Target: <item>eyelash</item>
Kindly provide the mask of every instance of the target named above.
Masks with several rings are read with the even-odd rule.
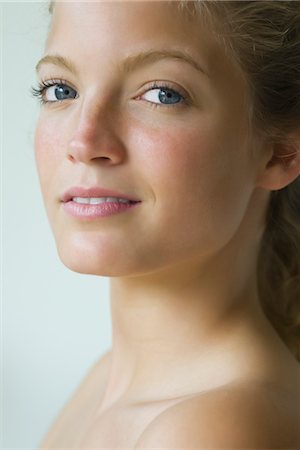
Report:
[[[65,80],[59,79],[51,79],[47,80],[41,80],[41,82],[39,82],[37,87],[32,86],[31,89],[31,94],[33,97],[37,97],[37,98],[42,105],[49,103],[60,103],[65,100],[63,100],[49,101],[44,99],[43,96],[44,92],[50,87],[57,85],[69,86]]]
[[[181,97],[181,101],[177,103],[171,104],[161,104],[153,102],[146,100],[146,102],[150,104],[150,106],[154,108],[159,107],[181,107],[189,103],[188,101],[188,97],[179,90],[178,88],[174,89],[170,83],[166,82],[160,82],[154,81],[147,88],[144,93],[138,96],[139,98],[147,92],[156,89],[166,89],[173,92]],[[37,97],[41,105],[49,104],[55,104],[60,103],[66,100],[66,99],[51,101],[45,100],[43,96],[45,92],[48,88],[56,85],[60,85],[64,86],[71,87],[68,82],[62,79],[50,79],[48,80],[43,80],[39,82],[37,87],[31,87],[31,94],[33,97]]]

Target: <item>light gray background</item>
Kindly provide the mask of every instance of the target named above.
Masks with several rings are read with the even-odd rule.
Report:
[[[34,128],[39,109],[37,100],[30,97],[29,90],[32,84],[36,85],[35,64],[42,55],[49,22],[46,2],[1,2],[2,51],[1,74],[3,79],[1,89],[2,128],[1,137],[2,165],[2,328],[1,336],[2,364],[1,368],[2,449],[21,448],[36,449],[50,424],[82,379],[90,367],[111,345],[111,327],[109,307],[109,278],[84,275],[72,272],[61,263],[57,255],[55,243],[48,224],[39,188],[33,150]]]

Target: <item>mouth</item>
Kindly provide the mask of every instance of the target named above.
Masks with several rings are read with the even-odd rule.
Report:
[[[62,196],[60,200],[62,204],[64,212],[69,216],[81,221],[86,221],[88,222],[121,214],[123,216],[129,214],[142,202],[138,199],[131,195],[126,194],[117,191],[99,187],[98,186],[86,188],[74,186],[67,190]]]
[[[112,197],[73,197],[68,201],[70,202],[71,201],[78,204],[87,205],[97,205],[105,203],[113,203],[132,204],[139,203],[139,201],[129,200],[124,198]]]
[[[136,201],[124,199],[116,197],[73,197],[67,201],[62,202],[63,209],[66,214],[82,221],[93,221],[101,218],[118,215],[121,213],[126,213],[136,208],[141,201]]]
[[[64,203],[71,202],[85,205],[95,205],[103,203],[116,203],[133,204],[141,202],[141,200],[137,199],[130,195],[124,194],[120,192],[110,190],[98,187],[83,188],[81,187],[72,187],[65,192],[61,197],[60,201]]]

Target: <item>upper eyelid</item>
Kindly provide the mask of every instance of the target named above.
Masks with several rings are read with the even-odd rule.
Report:
[[[77,93],[77,89],[74,85],[74,84],[66,80],[60,78],[50,77],[48,78],[44,78],[41,80],[39,80],[39,84],[40,86],[45,88],[54,86],[58,84],[60,84],[68,86],[75,90]],[[45,85],[48,83],[48,84],[46,87]]]
[[[153,88],[160,88],[165,87],[165,85],[171,85],[166,87],[170,89],[176,90],[183,95],[185,95],[182,88],[181,88],[174,83],[167,80],[157,80],[153,81],[147,82],[151,84],[151,85],[147,87],[150,89]],[[38,81],[41,86],[42,84],[45,88],[44,84],[49,83],[51,84],[48,87],[50,87],[57,84],[61,84],[66,85],[77,91],[77,88],[70,82],[60,78],[51,77],[47,78],[44,78]],[[160,83],[156,86],[151,86],[155,83]],[[147,86],[143,86],[143,88],[146,88]]]
[[[138,97],[144,94],[149,91],[157,89],[161,89],[166,88],[177,93],[181,96],[183,100],[187,101],[190,97],[188,93],[185,92],[182,88],[178,87],[171,82],[167,81],[159,80],[161,81],[156,81],[152,82],[147,86],[143,86],[142,91],[137,95]]]

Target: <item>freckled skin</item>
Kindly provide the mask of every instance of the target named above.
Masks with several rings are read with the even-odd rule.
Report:
[[[41,68],[41,76],[65,77],[75,86],[81,95],[80,99],[61,105],[44,105],[36,131],[36,157],[48,214],[56,239],[61,258],[70,268],[82,272],[113,276],[129,275],[154,271],[192,257],[202,257],[216,251],[233,236],[241,222],[254,187],[254,179],[245,134],[245,107],[242,93],[244,88],[243,80],[234,73],[225,82],[217,71],[213,72],[211,81],[203,78],[194,69],[173,60],[157,62],[127,77],[117,77],[114,67],[125,55],[139,49],[173,47],[183,44],[192,48],[194,41],[202,42],[198,27],[193,28],[189,38],[185,37],[187,24],[180,28],[176,11],[161,3],[154,11],[150,4],[123,5],[119,4],[58,6],[55,10],[54,21],[46,47],[46,53],[61,53],[73,59],[79,70],[78,79],[53,65]],[[87,224],[79,223],[63,214],[58,198],[69,186],[80,185],[98,185],[134,194],[144,203],[132,213]],[[193,90],[197,105],[152,110],[145,100],[132,100],[140,86],[156,79],[169,79],[185,89],[185,79]],[[73,52],[74,34],[78,29],[85,38]],[[120,86],[125,86],[126,98],[121,103],[116,94]],[[228,62],[220,58],[220,64],[227,68]],[[153,38],[153,22],[158,33]],[[241,95],[230,96],[233,89]],[[75,158],[71,163],[68,157],[69,153]],[[137,18],[148,17],[145,22]]]

